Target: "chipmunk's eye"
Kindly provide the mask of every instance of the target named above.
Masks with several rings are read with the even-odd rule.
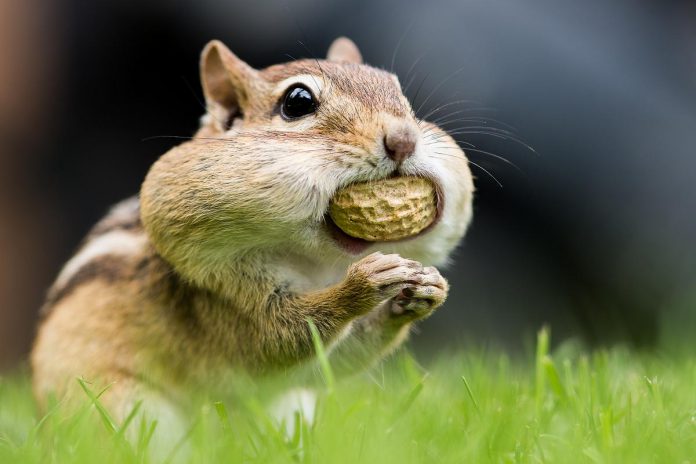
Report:
[[[309,89],[301,85],[294,85],[287,90],[281,104],[280,114],[287,120],[296,119],[315,112],[317,108],[317,102]]]

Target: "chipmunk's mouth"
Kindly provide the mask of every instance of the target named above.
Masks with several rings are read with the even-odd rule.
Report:
[[[374,242],[359,238],[350,236],[338,227],[327,212],[324,216],[324,221],[329,234],[331,237],[342,250],[354,255],[359,255],[377,242]]]
[[[351,234],[350,227],[339,227],[330,212],[332,207],[329,207],[324,215],[324,223],[328,233],[340,249],[350,254],[355,255],[361,254],[373,245],[390,244],[399,244],[422,236],[432,230],[439,222],[441,218],[444,205],[444,197],[442,189],[437,181],[431,178],[424,178],[433,188],[432,201],[433,205],[428,208],[432,211],[430,222],[424,227],[416,228],[416,232],[408,235],[399,235],[397,230],[397,238],[375,237],[358,237]],[[406,180],[408,176],[392,176],[392,178],[402,178]],[[379,189],[376,188],[376,195],[379,195]],[[370,209],[369,204],[366,208]],[[374,183],[365,185],[374,185]]]

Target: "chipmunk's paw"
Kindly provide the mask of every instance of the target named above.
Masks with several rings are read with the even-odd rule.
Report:
[[[391,312],[393,316],[411,321],[426,318],[438,307],[445,301],[448,293],[448,282],[442,277],[437,269],[433,267],[424,267],[421,272],[418,283],[404,287],[391,301]]]
[[[361,287],[362,292],[371,297],[376,304],[396,296],[405,288],[421,284],[425,277],[423,265],[416,261],[403,258],[397,254],[384,254],[377,252],[369,255],[351,266],[348,272],[349,280]]]

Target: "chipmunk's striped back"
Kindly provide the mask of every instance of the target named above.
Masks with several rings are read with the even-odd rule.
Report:
[[[69,394],[77,389],[76,376],[120,383],[121,387],[113,390],[114,403],[127,407],[119,398],[120,392],[131,389],[128,385],[135,382],[154,383],[143,379],[150,374],[147,367],[156,365],[153,346],[171,346],[183,342],[196,325],[187,310],[192,306],[188,300],[188,287],[154,250],[141,224],[138,198],[133,197],[118,204],[90,231],[72,258],[66,263],[49,292],[41,312],[41,321],[31,358],[34,375],[34,391],[41,403],[51,393]],[[170,373],[175,374],[178,364],[191,361],[182,356],[171,364]]]
[[[143,256],[147,247],[147,238],[141,224],[139,202],[137,197],[133,197],[116,204],[104,219],[95,225],[83,241],[75,255],[65,264],[48,294],[46,302],[42,310],[42,317],[46,317],[54,306],[67,296],[77,287],[95,279],[101,279],[107,282],[127,277],[127,261],[131,261],[133,257]]]

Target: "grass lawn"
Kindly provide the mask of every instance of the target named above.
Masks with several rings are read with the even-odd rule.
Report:
[[[325,380],[313,426],[298,427],[291,439],[279,431],[266,413],[261,399],[252,388],[235,401],[203,403],[185,440],[169,444],[166,452],[152,453],[150,436],[158,431],[158,423],[133,420],[117,425],[85,395],[85,406],[77,412],[66,412],[59,403],[44,417],[38,417],[32,401],[27,375],[16,374],[0,379],[0,463],[139,462],[227,462],[398,463],[629,462],[679,463],[696,462],[696,362],[688,357],[638,353],[621,348],[590,353],[569,346],[549,354],[547,332],[540,333],[535,354],[526,359],[513,360],[499,352],[473,351],[443,354],[424,369],[405,351],[369,374],[335,383],[327,365],[322,366]],[[124,426],[137,439],[124,440]]]

